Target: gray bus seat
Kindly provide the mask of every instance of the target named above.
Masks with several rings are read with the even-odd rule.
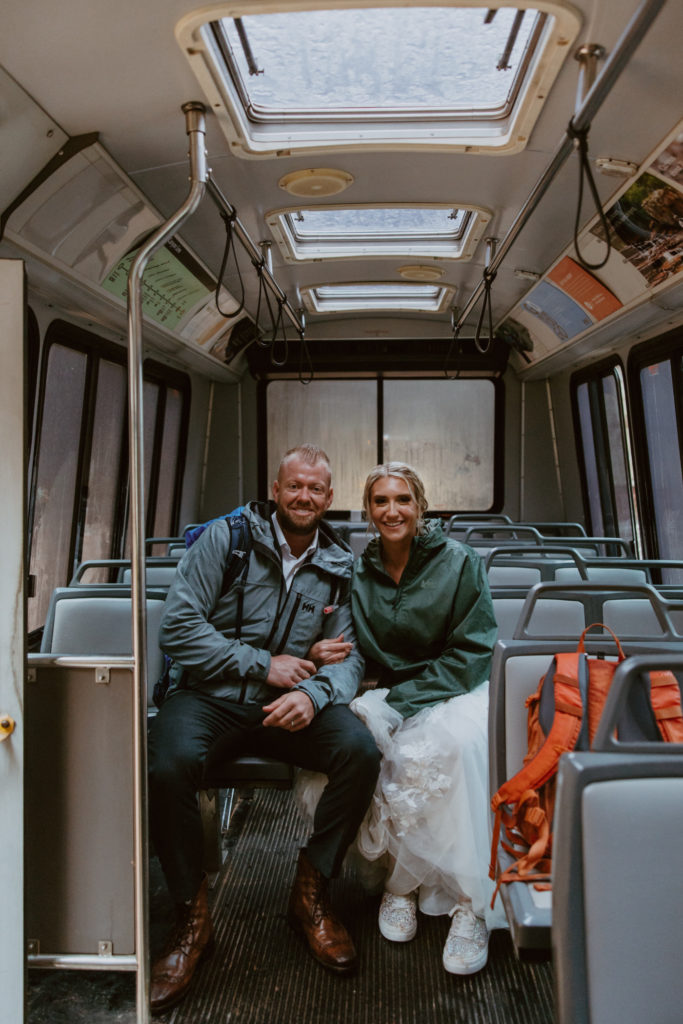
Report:
[[[86,594],[83,588],[56,588],[51,598],[41,644],[41,653],[71,655],[116,656],[132,654],[132,603],[130,591],[122,586],[115,591],[111,588],[89,588]],[[163,655],[158,646],[158,635],[166,594],[163,590],[148,591],[146,596],[147,640],[148,705],[152,705],[152,693],[154,685],[162,673],[164,664]]]
[[[543,639],[516,638],[499,640],[494,649],[490,680],[489,729],[489,755],[491,795],[495,794],[502,784],[522,767],[527,748],[527,723],[526,698],[535,691],[541,678],[546,672],[555,653],[576,650],[578,635],[569,640],[556,637]],[[514,944],[521,955],[549,950],[552,918],[552,901],[550,893],[537,891],[522,882],[502,886],[501,893]],[[658,652],[676,654],[680,652],[681,642],[672,631],[651,638],[621,641],[627,655]],[[589,633],[584,647],[590,655],[600,654],[611,659],[616,659],[616,648],[610,636]],[[526,633],[529,627],[522,614],[516,633]],[[556,584],[540,584],[532,589],[542,594]],[[501,850],[500,861],[503,868],[513,859]],[[659,596],[652,589],[652,600],[657,601]],[[591,588],[595,584],[582,584]]]
[[[130,559],[94,559],[80,562],[68,586],[115,586],[122,584],[130,589],[131,583],[131,564]],[[173,581],[178,563],[176,558],[148,556],[145,560],[147,586],[162,587],[168,587]],[[98,576],[116,577],[112,579],[99,579],[91,580],[87,577],[94,573]]]
[[[632,555],[631,543],[618,537],[588,536],[581,536],[574,539],[576,543],[571,543],[572,538],[564,536],[548,536],[531,526],[476,525],[467,529],[463,538],[464,543],[483,548],[499,546],[503,544],[508,547],[536,545],[540,548],[569,547],[584,557],[588,558],[620,554],[627,558]]]
[[[519,587],[530,586],[542,580],[541,568],[532,566],[491,565],[486,572],[490,587],[508,586]]]
[[[643,1024],[673,1024],[681,1019],[683,982],[679,953],[683,945],[683,876],[680,870],[680,808],[683,804],[683,744],[647,743],[621,743],[613,737],[614,724],[631,688],[644,671],[666,668],[683,673],[683,654],[630,657],[617,669],[592,751],[565,755],[560,764],[556,807],[553,876],[553,944],[556,979],[556,1018],[559,1024]]]
[[[608,567],[587,565],[584,577],[578,568],[572,566],[558,567],[555,571],[555,578],[556,582],[570,583],[575,582],[583,578],[600,583],[627,583],[648,582],[648,576],[645,569],[633,567]]]
[[[347,542],[351,548],[354,558],[358,557],[366,548],[373,535],[369,533],[365,527],[364,527],[362,531],[354,531],[350,533]]]
[[[581,602],[569,600],[539,600],[534,603],[532,615],[528,623],[528,632],[536,636],[577,637],[586,625],[584,607]],[[498,626],[498,639],[512,638],[515,634],[525,603],[525,597],[496,596],[495,590],[492,596],[494,612]]]

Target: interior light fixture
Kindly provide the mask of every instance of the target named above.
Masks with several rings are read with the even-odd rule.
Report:
[[[424,281],[434,281],[438,280],[443,276],[444,272],[441,268],[436,266],[416,265],[406,265],[398,268],[398,273],[403,277],[409,280]]]
[[[630,161],[607,157],[597,157],[595,163],[598,170],[603,174],[607,176],[627,178],[635,174],[638,168],[637,164]]]
[[[334,195],[343,191],[353,183],[354,177],[346,171],[330,168],[309,168],[292,172],[282,177],[278,183],[279,187],[293,195],[303,197],[324,197]]]

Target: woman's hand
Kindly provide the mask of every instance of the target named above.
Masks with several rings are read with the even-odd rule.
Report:
[[[318,669],[325,665],[333,664],[342,662],[349,654],[353,645],[349,642],[345,642],[342,633],[338,637],[325,639],[318,641],[312,645],[307,654],[307,659],[313,662]]]

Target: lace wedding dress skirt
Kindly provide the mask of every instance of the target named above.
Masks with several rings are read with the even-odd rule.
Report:
[[[350,853],[363,859],[358,865],[362,880],[373,887],[381,886],[400,896],[419,889],[419,907],[425,913],[433,915],[447,914],[464,896],[471,901],[475,915],[485,918],[488,929],[506,926],[499,899],[494,910],[489,907],[495,884],[488,879],[491,839],[491,822],[488,783],[488,682],[471,692],[426,709],[405,720],[385,702],[388,689],[369,690],[350,704],[352,710],[370,729],[384,757],[375,793]],[[295,791],[300,808],[311,819],[327,777],[304,770],[298,774]]]

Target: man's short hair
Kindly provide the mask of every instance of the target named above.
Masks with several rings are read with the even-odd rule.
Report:
[[[323,449],[316,445],[309,443],[305,443],[292,448],[285,453],[282,458],[278,470],[278,476],[286,462],[291,458],[296,457],[313,466],[319,462],[324,462],[328,470],[331,480],[331,469],[329,457]]]

